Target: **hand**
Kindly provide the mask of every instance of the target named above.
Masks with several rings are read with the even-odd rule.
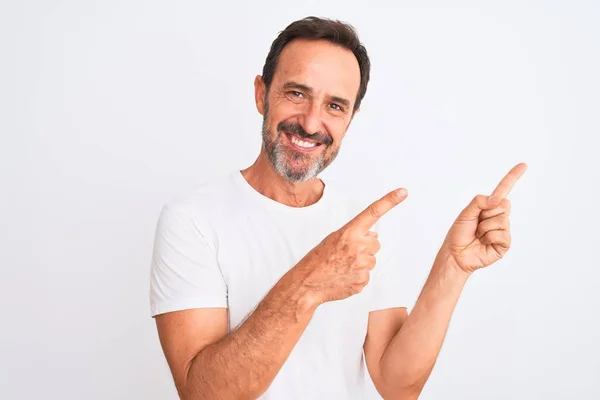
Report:
[[[502,258],[510,248],[511,242],[511,237],[509,229],[509,219],[511,204],[506,197],[512,188],[528,167],[522,163],[515,166],[502,180],[490,196],[478,195],[472,201],[462,212],[451,227],[442,247],[461,270],[470,273],[480,268],[488,266]]]
[[[374,202],[358,215],[341,228],[329,235],[307,254],[295,267],[301,272],[305,288],[314,296],[316,304],[343,299],[362,291],[369,281],[370,273],[376,263],[375,254],[380,250],[380,244],[377,238],[377,233],[370,230],[381,217],[401,202],[407,197],[407,192],[403,188],[388,194]]]

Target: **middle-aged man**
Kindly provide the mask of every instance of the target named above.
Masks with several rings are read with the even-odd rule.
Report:
[[[352,119],[356,116],[368,86],[370,59],[352,27],[339,21],[311,17],[291,23],[273,42],[261,75],[255,79],[255,105],[263,118],[261,151],[253,165],[202,185],[198,189],[170,201],[162,210],[157,227],[151,273],[151,306],[164,353],[181,399],[334,399],[365,398],[365,364],[376,389],[384,399],[417,399],[434,366],[452,314],[465,282],[474,271],[500,260],[510,247],[509,218],[510,204],[506,197],[527,166],[521,163],[512,169],[490,196],[478,194],[460,214],[448,232],[416,303],[399,290],[399,282],[389,278],[398,245],[377,237],[377,220],[408,196],[405,189],[394,190],[367,207],[358,208],[356,201],[316,176],[334,160]],[[406,309],[409,302],[415,303],[409,315]]]

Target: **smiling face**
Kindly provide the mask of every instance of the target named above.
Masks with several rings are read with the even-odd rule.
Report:
[[[322,40],[309,40],[299,39],[291,42],[283,49],[268,94],[260,76],[255,80],[255,88],[257,107],[263,118],[262,136],[264,149],[272,166],[278,173],[291,182],[305,182],[315,177],[329,165],[337,156],[342,140],[354,115],[354,105],[360,84],[360,71],[357,59],[351,51]]]

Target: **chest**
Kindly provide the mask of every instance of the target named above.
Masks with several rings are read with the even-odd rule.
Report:
[[[309,218],[282,219],[259,213],[237,215],[228,231],[219,234],[218,261],[228,289],[228,301],[230,326],[234,327],[241,323],[282,276],[292,268],[312,249],[328,235],[346,223],[346,216],[330,213]],[[320,336],[342,335],[350,330],[364,337],[368,315],[366,302],[367,292],[343,300],[326,303],[318,307],[303,336],[310,342]]]

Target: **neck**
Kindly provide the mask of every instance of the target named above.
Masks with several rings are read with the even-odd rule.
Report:
[[[241,171],[242,175],[251,186],[261,194],[278,202],[293,207],[303,207],[311,205],[315,203],[322,197],[325,184],[318,178],[314,178],[306,182],[295,183],[287,180],[278,173],[271,165],[263,149],[254,163],[249,167]]]

